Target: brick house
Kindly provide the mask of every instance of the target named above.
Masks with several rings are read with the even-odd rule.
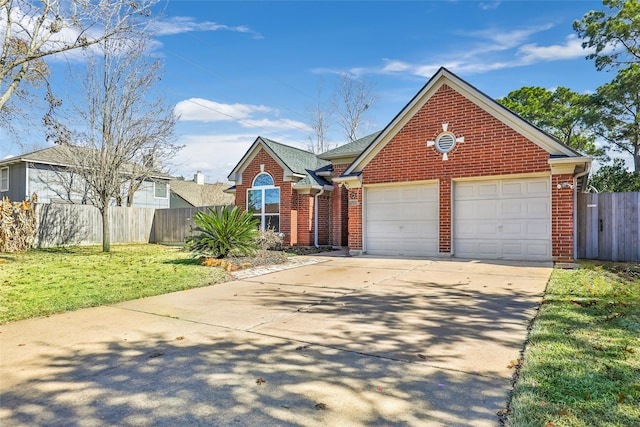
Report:
[[[507,109],[442,67],[382,131],[324,153],[316,155],[259,137],[228,176],[235,184],[236,204],[254,212],[264,227],[273,227],[283,233],[286,245],[319,245],[348,246],[351,253],[360,254],[431,257],[444,256],[480,259],[545,260],[573,262],[575,253],[576,193],[583,190],[592,160],[581,155]]]

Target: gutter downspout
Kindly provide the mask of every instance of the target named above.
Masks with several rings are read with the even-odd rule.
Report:
[[[318,197],[322,195],[323,194],[325,190],[324,186],[323,186],[320,192],[317,193],[314,197],[314,246],[319,249],[318,236],[318,214],[319,210],[318,205]]]
[[[578,192],[577,187],[578,179],[586,175],[591,171],[589,166],[586,170],[574,176],[576,184],[574,188],[573,196],[574,200],[573,199],[574,207],[574,219],[573,217],[574,222],[573,226],[574,230],[574,263],[576,262],[578,253],[577,222],[578,221],[577,217],[578,213],[577,198],[577,194]]]

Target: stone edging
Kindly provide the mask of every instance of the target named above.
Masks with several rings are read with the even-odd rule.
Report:
[[[315,264],[328,261],[326,259],[301,257],[295,256],[288,259],[286,263],[252,267],[245,269],[235,271],[228,273],[237,280],[245,279],[276,272],[303,266]]]

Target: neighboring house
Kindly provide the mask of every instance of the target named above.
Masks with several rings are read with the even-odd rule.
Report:
[[[64,147],[54,146],[6,159],[0,160],[0,197],[8,197],[14,201],[29,199],[34,192],[38,198],[38,203],[89,203],[83,190],[83,182],[78,176],[71,173],[65,161]],[[170,181],[171,176],[158,172],[151,175],[134,194],[133,207],[169,208]]]
[[[252,211],[265,227],[271,226],[284,233],[286,245],[322,245],[347,246],[352,254],[360,254],[431,257],[442,256],[477,259],[546,260],[571,263],[575,258],[576,193],[584,189],[591,161],[531,124],[442,67],[382,131],[316,156],[259,136],[228,177],[235,182],[236,204]]]
[[[194,176],[194,181],[177,180],[177,179],[171,181],[170,207],[175,208],[213,206],[232,205],[235,200],[235,195],[224,192],[231,186],[226,183],[219,183],[209,184],[204,182],[204,176],[201,172],[197,172]]]

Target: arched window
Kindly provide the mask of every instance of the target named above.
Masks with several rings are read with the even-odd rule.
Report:
[[[247,190],[247,208],[254,216],[260,220],[260,229],[263,231],[271,229],[279,233],[279,218],[280,196],[280,189],[274,186],[274,179],[268,174],[263,172],[257,175],[254,180],[252,188]]]

